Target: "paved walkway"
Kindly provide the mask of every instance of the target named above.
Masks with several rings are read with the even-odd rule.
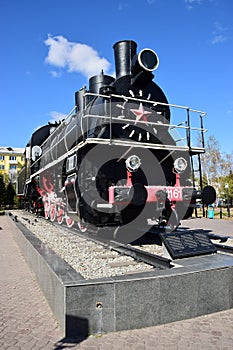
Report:
[[[186,227],[192,229],[202,229],[207,231],[211,234],[218,234],[224,236],[232,236],[233,238],[233,220],[223,219],[217,219],[197,218],[192,218],[188,220],[183,220],[182,219],[180,228],[181,227],[185,228]]]
[[[97,350],[145,350],[164,349],[168,350],[179,349],[222,349],[233,349],[233,309],[209,315],[159,326],[144,328],[144,329],[112,333],[97,337],[91,336],[84,340],[63,339],[61,331],[32,273],[25,262],[13,238],[14,223],[6,216],[0,216],[0,338],[0,349],[25,350],[34,349],[52,350],[67,349]]]

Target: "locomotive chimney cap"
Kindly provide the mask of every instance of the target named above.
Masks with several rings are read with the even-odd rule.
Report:
[[[132,60],[131,71],[134,76],[138,74],[138,73],[142,71],[145,72],[150,73],[157,69],[159,64],[159,59],[157,55],[154,50],[147,48],[143,49],[139,52],[139,53],[134,56]]]
[[[144,48],[146,49],[141,50],[138,55],[138,62],[141,67],[145,70],[151,72],[157,69],[159,64],[159,60],[158,56],[154,50],[148,48]]]
[[[136,53],[137,45],[135,41],[131,40],[124,40],[116,42],[113,46],[115,61],[116,75],[116,79],[129,75],[131,75],[131,65],[133,57],[137,54]]]
[[[137,43],[133,40],[125,39],[127,40],[120,40],[115,43],[114,42],[113,48],[114,48],[122,43],[124,46],[124,42],[127,46],[127,44],[131,44],[132,45],[136,48],[137,47]]]

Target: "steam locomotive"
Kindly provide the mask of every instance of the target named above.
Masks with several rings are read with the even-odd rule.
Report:
[[[151,49],[144,49],[137,53],[137,44],[129,39],[114,44],[116,78],[101,73],[89,79],[89,89],[83,88],[75,93],[75,107],[63,121],[56,123],[49,123],[33,133],[25,149],[26,163],[18,178],[18,193],[29,210],[43,212],[45,217],[60,224],[64,221],[70,228],[75,222],[83,233],[89,224],[101,231],[101,228],[147,229],[156,226],[165,226],[173,230],[178,226],[181,219],[189,217],[193,212],[196,200],[201,198],[204,203],[209,204],[215,201],[215,190],[210,186],[197,190],[195,186],[194,165],[194,156],[199,158],[198,168],[201,173],[200,154],[204,153],[204,136],[203,117],[205,113],[185,107],[169,104],[164,92],[153,80],[154,76],[152,72],[157,69],[159,62],[157,54]],[[172,112],[175,116],[182,112],[185,116],[184,121],[175,124],[170,122]],[[201,144],[193,146],[192,132],[199,132]],[[199,117],[200,127],[192,126],[193,113]]]

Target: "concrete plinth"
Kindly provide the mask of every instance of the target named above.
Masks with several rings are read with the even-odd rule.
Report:
[[[86,280],[77,272],[46,246],[19,222],[12,222],[12,229],[16,240],[27,262],[33,271],[46,298],[66,337],[103,333],[138,328],[155,325],[163,324],[232,308],[233,304],[233,256],[225,254],[215,254],[175,260],[177,267],[167,270],[153,271],[124,276],[91,280]]]

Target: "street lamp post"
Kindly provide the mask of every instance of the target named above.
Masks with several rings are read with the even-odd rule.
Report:
[[[226,192],[227,206],[228,217],[230,217],[230,211],[229,196],[229,189],[228,191],[229,186],[227,182],[225,185]]]

